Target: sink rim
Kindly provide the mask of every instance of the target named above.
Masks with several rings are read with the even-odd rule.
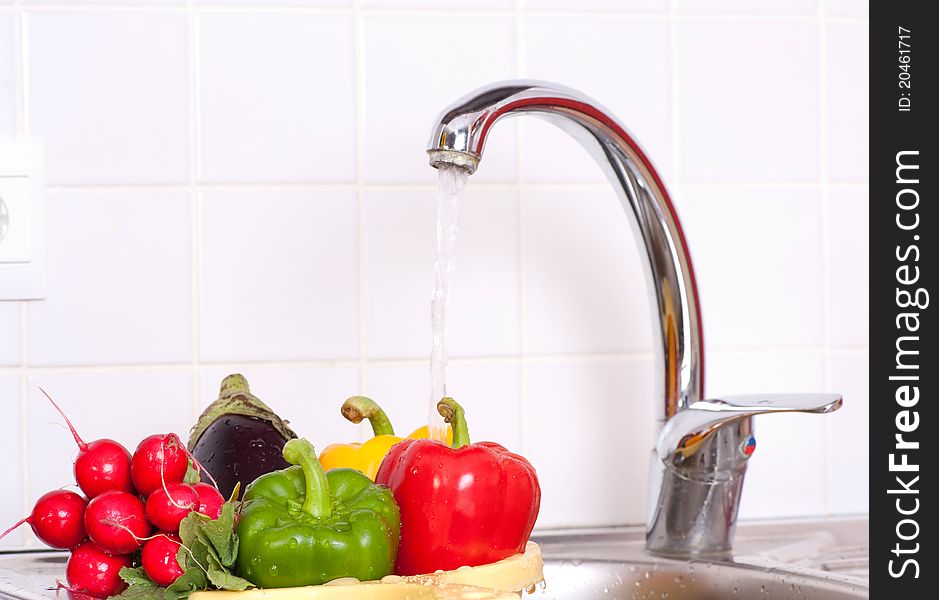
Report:
[[[737,550],[729,557],[696,556],[686,559],[651,554],[644,548],[645,528],[638,525],[544,529],[536,531],[532,538],[541,545],[546,562],[561,560],[574,560],[646,565],[678,569],[700,564],[751,573],[762,573],[794,576],[811,580],[820,585],[848,586],[862,591],[870,589],[869,578],[776,559],[747,548],[754,544],[776,542],[780,548],[819,539],[827,535],[837,547],[846,547],[864,550],[863,561],[869,562],[869,519],[865,514],[833,517],[754,520],[739,522],[737,530]],[[584,546],[603,548],[604,544],[608,547],[621,546],[626,550],[623,556],[585,556]]]

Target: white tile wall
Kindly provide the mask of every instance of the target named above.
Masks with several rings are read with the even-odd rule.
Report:
[[[523,409],[518,401],[521,385],[519,365],[507,363],[487,364],[456,364],[451,366],[447,383],[447,394],[468,400],[464,404],[471,440],[479,441],[490,440],[497,441],[509,449],[518,452],[523,448]],[[429,364],[425,362],[406,367],[380,366],[370,370],[368,389],[373,397],[382,399],[398,435],[407,435],[427,423],[429,394],[427,383]]]
[[[558,190],[549,188],[528,191],[526,195],[525,228],[526,319],[525,324],[528,350],[535,354],[560,354],[632,352],[639,353],[651,351],[651,315],[638,248],[633,239],[619,202],[612,190]]]
[[[192,0],[194,5],[198,5],[226,7],[238,6],[273,7],[323,7],[327,8],[334,7],[351,7],[354,0]]]
[[[650,452],[653,442],[653,403],[648,401],[652,390],[652,359],[540,362],[527,366],[527,395],[524,405],[526,444],[539,474],[545,509],[539,518],[539,525],[546,528],[570,525],[587,526],[611,523],[642,522],[645,516],[646,482]],[[602,492],[591,486],[584,490],[584,482],[602,482]],[[613,458],[629,456],[629,460],[624,461]]]
[[[524,5],[525,9],[552,11],[591,11],[618,10],[630,13],[663,12],[669,9],[669,0],[584,0],[580,1],[572,0],[525,0]]]
[[[15,133],[15,54],[14,19],[11,14],[0,13],[0,136],[6,135],[11,136]]]
[[[830,511],[862,513],[869,511],[869,439],[867,433],[869,429],[869,359],[867,351],[835,353],[829,357],[830,388],[845,393],[845,404],[844,409],[833,414],[829,424],[830,454],[829,469]]]
[[[366,15],[362,20],[364,39],[361,43],[364,115],[363,156],[365,181],[373,183],[428,182],[433,175],[427,171],[426,146],[428,132],[434,118],[445,106],[470,90],[490,82],[512,78],[515,74],[515,28],[511,15],[498,16],[392,15],[379,13]],[[477,175],[480,181],[508,181],[515,178],[516,162],[514,124],[507,128],[501,127],[488,141],[487,160],[481,164]],[[486,40],[482,44],[470,39],[451,45],[445,52],[434,49],[434,37],[453,28],[458,18],[459,28],[472,32],[476,38]],[[420,148],[419,152],[402,152],[400,148]]]
[[[187,19],[180,13],[78,12],[23,12],[28,66],[24,92],[27,104],[29,132],[42,138],[45,144],[46,180],[53,184],[144,184],[186,182],[190,154],[188,131]]]
[[[749,0],[677,0],[679,14],[776,14],[780,15],[799,14],[814,14],[817,10],[818,0],[762,0],[758,2],[753,2]]]
[[[834,181],[855,181],[867,179],[869,158],[868,149],[869,79],[867,66],[869,53],[867,21],[833,22],[825,25],[827,62],[826,67],[826,77],[829,83],[825,116],[828,140],[826,158],[828,169],[827,177]]]
[[[63,366],[115,364],[183,363],[191,361],[191,280],[190,211],[188,195],[178,192],[148,191],[120,192],[110,190],[50,193],[47,198],[48,300],[27,303],[28,359],[29,366]]]
[[[869,209],[868,188],[863,186],[833,188],[829,192],[829,221],[832,225],[828,239],[829,273],[829,285],[830,289],[828,309],[831,346],[837,348],[866,348],[869,340],[869,296],[866,292],[869,287],[868,259],[869,255]]]
[[[566,16],[533,16],[525,21],[524,77],[559,82],[590,95],[619,117],[654,159],[661,175],[667,179],[672,175],[671,106],[662,100],[670,96],[669,51],[669,25],[667,20],[629,17],[611,19],[598,16],[572,17]],[[605,175],[577,142],[557,127],[535,120],[520,124],[525,142],[521,168],[523,179],[531,181],[603,181]],[[624,85],[621,77],[597,77],[597,73],[619,60],[628,61],[629,78],[639,85]],[[558,44],[559,40],[577,40],[576,44]],[[641,55],[643,60],[629,59]]]
[[[370,191],[365,193],[365,227],[367,251],[367,318],[369,325],[369,356],[380,358],[425,358],[430,354],[429,283],[433,277],[433,256],[435,240],[435,200],[433,194],[408,191]],[[459,270],[452,284],[450,309],[448,316],[449,348],[453,356],[513,356],[519,353],[519,318],[518,297],[519,279],[517,235],[518,225],[516,195],[508,190],[469,190],[464,197],[456,252],[460,258]]]
[[[348,100],[354,96],[354,49],[351,15],[288,14],[212,13],[199,16],[200,87],[199,98],[200,180],[211,182],[262,182],[353,181],[355,177],[355,104]],[[277,111],[256,110],[258,106],[279,106]]]
[[[867,2],[863,0],[722,1],[652,0],[452,0],[199,0],[131,1],[0,0],[0,136],[39,136],[45,141],[49,189],[49,297],[36,303],[0,302],[0,405],[9,417],[0,422],[1,482],[18,493],[0,507],[0,521],[16,521],[41,492],[69,483],[74,444],[37,389],[41,384],[58,398],[86,437],[113,436],[130,446],[152,431],[186,432],[225,374],[243,371],[257,392],[318,445],[364,438],[369,429],[344,422],[337,409],[346,396],[366,392],[384,404],[402,434],[426,420],[428,331],[435,178],[423,152],[429,125],[443,106],[480,84],[518,76],[549,78],[585,90],[615,112],[663,169],[685,225],[701,284],[710,393],[828,389],[845,393],[845,409],[831,416],[763,416],[756,421],[758,444],[741,508],[744,518],[866,512],[867,460]],[[643,521],[645,513],[647,459],[652,437],[650,318],[639,254],[617,202],[577,144],[547,125],[524,121],[499,125],[467,193],[453,292],[449,391],[465,403],[474,439],[492,438],[526,454],[540,472],[545,493],[540,527]],[[571,474],[608,482],[602,492],[582,495],[571,486]],[[4,548],[29,542],[26,533],[4,540]]]
[[[856,17],[867,17],[869,13],[869,0],[821,0],[825,15]]]
[[[470,8],[479,10],[492,9],[510,10],[513,6],[513,0],[362,0],[363,7],[372,8],[390,9],[413,8]]]
[[[820,174],[820,91],[819,26],[811,21],[681,20],[677,28],[678,75],[677,82],[679,140],[678,166],[679,178],[690,181],[796,181],[817,180]],[[716,69],[717,63],[734,68]]]
[[[0,302],[0,347],[0,366],[10,366],[19,365],[21,358],[21,348],[19,343],[20,337],[20,307],[17,303],[9,302]]]
[[[30,509],[25,506],[23,486],[10,485],[10,483],[20,481],[22,477],[22,467],[21,444],[22,439],[21,418],[20,380],[17,374],[0,374],[0,407],[4,416],[0,421],[0,453],[6,458],[0,462],[0,476],[6,489],[11,490],[0,504],[0,523],[4,524],[4,529],[27,515]],[[0,541],[0,550],[22,546],[25,539],[25,531],[11,534]],[[36,500],[30,496],[29,501]]]
[[[682,188],[677,201],[678,209],[684,220],[689,246],[692,250],[703,314],[707,347],[714,349],[761,348],[814,348],[822,344],[824,336],[824,283],[822,206],[819,187],[815,185],[758,186]]]
[[[201,360],[208,362],[254,361],[296,361],[358,357],[358,280],[348,275],[358,270],[358,247],[355,198],[351,192],[271,191],[233,191],[203,192],[201,206],[200,312]],[[328,260],[304,260],[299,257],[328,257]]]

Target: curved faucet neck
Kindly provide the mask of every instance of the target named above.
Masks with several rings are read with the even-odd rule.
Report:
[[[471,173],[476,170],[492,127],[502,117],[530,113],[553,122],[576,138],[603,168],[628,214],[647,259],[644,263],[650,300],[659,325],[653,328],[656,414],[660,428],[656,449],[651,454],[646,546],[650,552],[676,556],[722,556],[730,553],[747,461],[756,445],[752,433],[752,415],[792,412],[827,413],[842,405],[838,394],[753,395],[704,400],[702,327],[694,272],[682,229],[663,182],[636,140],[603,107],[577,92],[554,84],[530,81],[515,81],[489,85],[459,100],[441,114],[431,136],[428,152],[431,165],[459,165]]]
[[[699,304],[693,267],[681,226],[664,184],[648,157],[627,130],[602,106],[576,91],[554,84],[535,81],[510,81],[486,86],[455,102],[440,114],[431,135],[428,150],[431,165],[456,164],[473,173],[477,168],[493,125],[502,118],[530,113],[552,122],[566,130],[586,148],[605,172],[631,219],[646,256],[645,269],[650,301],[659,321],[653,332],[656,362],[655,392],[656,416],[661,423],[703,397],[703,341]]]

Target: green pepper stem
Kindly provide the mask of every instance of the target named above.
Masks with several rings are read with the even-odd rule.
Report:
[[[248,382],[244,376],[240,374],[231,374],[222,380],[219,397],[224,397],[236,394],[237,393],[250,393]]]
[[[305,496],[301,509],[305,513],[315,518],[321,519],[328,518],[332,513],[332,505],[328,480],[326,474],[318,460],[313,445],[304,438],[289,440],[285,445],[282,452],[284,459],[290,464],[300,466],[304,475],[305,483]]]
[[[387,415],[376,402],[369,398],[364,396],[352,396],[345,401],[341,408],[342,415],[348,420],[356,424],[360,423],[364,419],[368,419],[375,436],[384,435],[394,435],[393,427]]]
[[[457,449],[470,444],[470,438],[463,408],[452,398],[448,397],[444,397],[437,405],[438,412],[443,416],[446,422],[450,424],[453,432],[451,447]]]

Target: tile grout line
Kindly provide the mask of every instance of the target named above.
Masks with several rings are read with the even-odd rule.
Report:
[[[819,113],[818,121],[819,129],[821,192],[820,221],[821,229],[822,269],[823,341],[824,354],[823,361],[823,384],[826,391],[831,390],[831,288],[830,277],[831,273],[830,230],[830,208],[828,182],[828,157],[829,143],[826,125],[828,104],[828,55],[827,22],[822,13],[822,6],[819,2],[817,14],[819,41]],[[833,468],[831,455],[833,446],[831,420],[826,418],[824,427],[825,471],[824,510],[826,514],[832,514],[834,509],[832,484]]]
[[[365,48],[364,17],[362,13],[362,0],[355,0],[353,6],[353,49],[355,81],[354,86],[355,103],[356,179],[355,184],[357,217],[358,285],[358,314],[359,336],[358,378],[359,394],[368,394],[369,377],[368,336],[368,270],[365,189],[364,182],[365,160]]]
[[[526,268],[526,215],[527,193],[523,183],[522,166],[523,124],[517,124],[515,132],[516,142],[515,153],[516,167],[515,174],[517,257],[518,281],[518,339],[520,360],[517,374],[519,386],[519,418],[520,452],[528,454],[530,430],[528,426],[529,414],[529,367],[527,313],[528,301],[528,285]],[[524,45],[526,39],[523,15],[524,0],[515,0],[513,4],[513,17],[515,61],[514,69],[516,78],[522,78],[526,71],[525,67],[526,57]]]
[[[49,185],[45,187],[49,193],[136,192],[147,191],[158,192],[187,191],[191,188],[201,192],[234,191],[354,191],[360,188],[367,191],[436,191],[436,184],[415,182],[407,183],[350,183],[328,182],[286,183],[278,182],[256,183],[201,183],[197,181],[191,186],[187,184],[90,184]],[[474,189],[512,191],[521,186],[534,190],[582,191],[587,190],[609,190],[609,184],[603,181],[533,182],[516,181],[501,182],[478,182],[473,185]],[[740,181],[688,182],[672,178],[684,189],[714,189],[768,187],[810,187],[819,185],[819,180],[793,181]],[[864,188],[869,186],[869,180],[827,182],[827,187],[842,189]]]
[[[27,367],[31,375],[52,375],[106,373],[188,372],[192,367],[192,363],[150,363],[142,364],[60,365],[34,367]],[[259,368],[270,369],[327,369],[357,367],[360,363],[358,358],[348,359],[335,359],[283,361],[226,361],[200,363],[200,367],[219,369]],[[523,361],[536,364],[608,362],[625,362],[652,358],[652,352],[643,351],[639,352],[589,352],[578,354],[526,354]],[[825,348],[757,348],[753,349],[719,350],[711,353],[713,357],[730,358],[745,356],[826,356]],[[477,365],[522,364],[523,357],[517,354],[501,356],[460,356],[450,358],[449,362],[456,365]],[[428,359],[424,357],[405,357],[401,358],[372,358],[368,364],[382,367],[412,367],[426,364]],[[826,352],[832,356],[863,356],[869,353],[869,348],[865,346],[853,348],[832,348]],[[18,374],[24,368],[20,366],[0,367],[0,374]]]
[[[50,375],[83,373],[182,372],[192,369],[191,362],[163,363],[60,365],[32,366],[28,368],[30,375]],[[869,346],[828,348],[821,347],[787,348],[752,348],[724,349],[711,352],[712,356],[726,358],[761,356],[815,356],[829,354],[835,356],[861,356],[869,353]],[[225,368],[302,368],[319,369],[357,367],[360,363],[359,358],[344,359],[285,360],[281,361],[245,360],[200,362],[200,367]],[[525,354],[524,361],[531,363],[576,363],[641,360],[651,358],[651,351],[616,351],[606,352]],[[508,364],[521,364],[523,357],[519,354],[498,356],[494,355],[463,356],[451,357],[449,363],[461,365]],[[427,363],[428,357],[406,357],[371,358],[368,363],[383,367],[396,366],[413,366]],[[18,374],[23,366],[0,367],[0,374]]]
[[[201,123],[199,105],[200,93],[199,78],[199,63],[201,56],[199,52],[199,23],[193,9],[192,0],[186,0],[186,9],[188,50],[187,57],[187,74],[188,86],[187,99],[189,114],[188,144],[189,148],[189,172],[188,191],[190,207],[191,301],[191,355],[190,366],[191,408],[193,420],[197,419],[201,411],[200,365],[201,353],[201,195],[197,185],[200,165],[199,154],[201,150],[200,137]]]
[[[760,14],[727,12],[723,14],[691,13],[681,14],[668,11],[589,10],[524,10],[525,16],[573,19],[607,18],[638,21],[663,20],[673,16],[683,21],[721,22],[736,21],[745,23],[756,22],[816,23],[818,12],[801,14]],[[394,8],[342,7],[247,4],[243,5],[198,6],[191,9],[197,13],[250,13],[257,12],[291,14],[352,14],[356,12],[381,16],[409,16],[413,17],[436,16],[482,16],[513,17],[515,9],[501,9],[478,10],[463,8]],[[35,12],[120,12],[127,13],[188,12],[188,1],[186,6],[141,3],[134,5],[111,4],[91,2],[80,4],[61,2],[51,2],[29,7]],[[838,15],[825,17],[828,22],[855,23],[869,23],[869,16],[856,16]]]
[[[29,371],[28,330],[28,304],[25,300],[19,302],[20,338],[20,364],[18,369],[20,390],[20,443],[21,505],[24,515],[29,508],[31,503],[30,491],[31,483],[29,466],[30,462],[29,405]],[[21,0],[13,0],[15,57],[14,62],[14,86],[18,86],[19,92],[15,98],[15,110],[16,132],[27,140],[29,135],[27,102],[27,47],[26,18],[22,8]],[[28,528],[23,528],[20,534],[21,544],[25,547],[31,545],[33,534]]]

